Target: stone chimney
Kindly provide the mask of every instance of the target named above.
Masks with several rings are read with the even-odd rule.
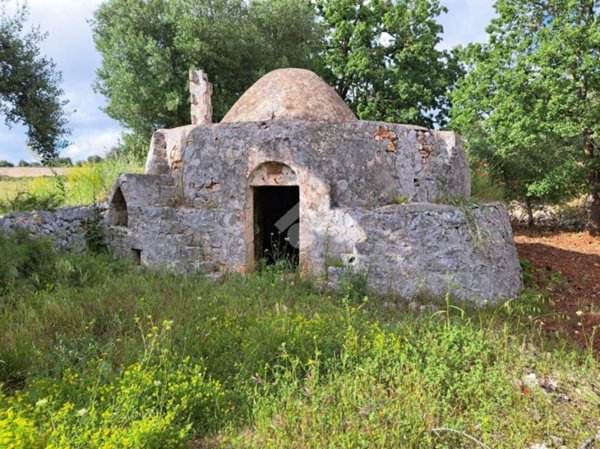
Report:
[[[202,70],[189,70],[189,84],[191,107],[191,123],[194,125],[212,124],[212,104],[211,99],[213,92],[213,87],[208,79],[208,75]]]

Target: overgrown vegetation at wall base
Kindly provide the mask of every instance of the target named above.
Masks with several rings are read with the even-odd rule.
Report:
[[[325,447],[440,448],[477,447],[467,435],[492,448],[515,448],[558,441],[573,448],[597,433],[600,420],[599,366],[590,353],[573,350],[561,341],[542,337],[533,323],[535,317],[545,312],[542,295],[531,291],[513,301],[471,312],[446,299],[436,312],[411,312],[401,301],[324,293],[316,283],[270,267],[249,276],[230,275],[219,281],[147,271],[104,256],[58,254],[42,241],[32,242],[24,235],[0,238],[0,254],[13,254],[19,257],[0,258],[0,361],[0,448],[248,448]]]

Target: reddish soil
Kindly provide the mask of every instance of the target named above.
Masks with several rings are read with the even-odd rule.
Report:
[[[516,229],[515,240],[520,258],[531,261],[533,279],[539,289],[547,293],[550,298],[551,313],[538,320],[540,326],[550,332],[558,332],[567,336],[581,346],[588,348],[592,345],[597,355],[600,356],[600,238],[595,238],[586,233],[579,233],[556,231],[534,231]]]

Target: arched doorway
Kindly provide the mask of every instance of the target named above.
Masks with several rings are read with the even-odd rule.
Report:
[[[254,268],[257,261],[262,261],[268,264],[272,264],[283,261],[294,266],[299,265],[300,235],[300,192],[295,173],[289,166],[276,162],[266,162],[256,168],[250,177],[248,201],[248,216],[249,220],[247,236],[247,251],[249,268]]]

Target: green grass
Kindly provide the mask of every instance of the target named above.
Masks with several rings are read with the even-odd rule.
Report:
[[[462,431],[492,448],[526,447],[560,438],[566,447],[576,447],[597,432],[600,419],[599,366],[590,353],[577,351],[563,341],[542,336],[533,323],[545,311],[544,298],[532,291],[509,303],[476,310],[441,300],[439,312],[417,315],[394,298],[365,300],[359,295],[342,296],[322,292],[312,281],[270,267],[249,276],[230,275],[218,283],[201,277],[151,272],[99,255],[56,254],[43,242],[32,243],[22,234],[16,239],[0,239],[0,253],[19,255],[2,259],[0,309],[0,447],[31,448],[245,448],[328,447],[437,448],[478,447],[462,434],[437,428]],[[522,377],[533,372],[542,385],[556,385],[558,389],[526,386]]]
[[[69,206],[89,204],[95,201],[104,201],[108,192],[120,173],[142,173],[144,167],[121,158],[113,158],[91,164],[87,163],[80,167],[73,167],[67,176],[45,176],[33,178],[16,178],[0,177],[0,214],[15,210],[41,210],[50,209],[62,206]]]
[[[4,176],[0,176],[0,204],[8,200],[12,200],[20,192],[26,191],[28,182],[33,178],[28,178],[24,177],[20,178],[16,178]]]

